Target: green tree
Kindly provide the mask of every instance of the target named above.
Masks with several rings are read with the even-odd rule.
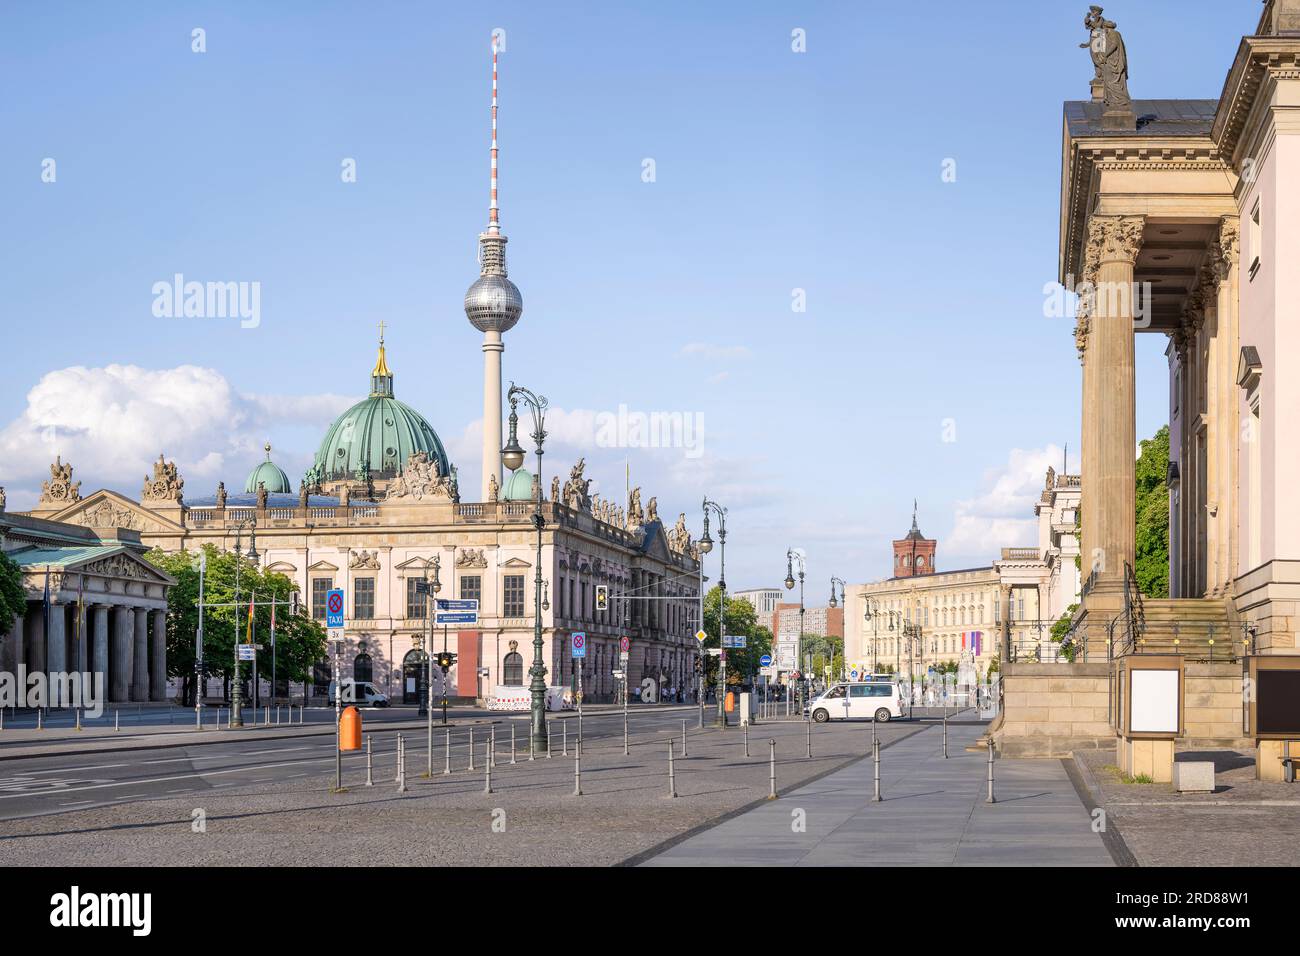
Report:
[[[0,637],[8,634],[16,619],[24,616],[26,611],[26,592],[23,582],[23,575],[20,567],[6,555],[0,552]]]
[[[1168,426],[1163,426],[1152,438],[1141,441],[1140,452],[1136,465],[1136,551],[1135,574],[1140,592],[1147,597],[1161,598],[1169,595],[1169,496],[1166,481],[1169,459],[1170,439]]]
[[[204,577],[204,661],[206,673],[230,679],[234,673],[234,643],[247,637],[248,601],[255,595],[258,603],[253,616],[255,641],[267,647],[257,655],[258,676],[270,680],[273,659],[270,650],[271,600],[291,602],[298,586],[285,575],[266,571],[238,555],[204,545],[207,561]],[[183,699],[192,703],[199,592],[199,556],[197,552],[164,552],[156,548],[145,555],[148,560],[178,580],[170,592],[167,620],[167,654],[169,674],[183,679]],[[305,606],[295,615],[287,603],[276,607],[275,677],[279,680],[304,681],[315,663],[326,657],[326,631],[307,615]],[[237,575],[240,607],[215,607],[206,605],[231,605],[235,603]],[[240,668],[245,679],[252,677],[250,663]]]
[[[729,635],[744,635],[748,639],[744,649],[727,648],[727,680],[729,686],[752,682],[760,669],[759,658],[772,652],[773,639],[770,629],[758,623],[755,607],[747,601],[728,597],[726,604],[725,633]],[[721,595],[719,587],[715,586],[706,593],[704,604],[704,630],[709,635],[703,643],[703,648],[720,648],[719,632]],[[719,657],[707,654],[704,661],[706,687],[716,686]]]

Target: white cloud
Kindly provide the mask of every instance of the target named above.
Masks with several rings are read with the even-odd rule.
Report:
[[[1005,466],[992,470],[985,475],[984,486],[987,490],[975,498],[960,500],[955,504],[953,531],[941,544],[946,554],[975,563],[992,562],[1002,547],[1029,546],[1035,544],[1037,521],[1033,514],[1033,505],[1043,488],[1046,469],[1059,463],[1062,457],[1060,446],[1050,445],[1041,449],[1012,449]]]
[[[15,509],[35,503],[21,499],[34,496],[56,455],[75,466],[74,480],[83,481],[83,494],[100,487],[117,487],[133,495],[159,453],[176,462],[183,478],[203,480],[231,479],[230,468],[243,468],[257,456],[270,431],[280,426],[309,425],[322,429],[355,399],[339,395],[273,396],[241,393],[218,371],[188,364],[168,369],[149,369],[126,365],[111,365],[100,368],[76,366],[48,372],[28,393],[26,408],[0,431],[3,480],[13,486],[10,496]]]
[[[699,357],[714,360],[723,360],[746,359],[752,357],[752,352],[748,347],[741,345],[728,346],[709,343],[695,342],[682,347],[679,354],[684,357]]]

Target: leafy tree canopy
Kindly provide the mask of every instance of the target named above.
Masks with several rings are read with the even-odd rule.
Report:
[[[8,634],[17,618],[24,616],[26,611],[26,592],[23,582],[23,575],[20,567],[6,555],[0,552],[0,636]]]

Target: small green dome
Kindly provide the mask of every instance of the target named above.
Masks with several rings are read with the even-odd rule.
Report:
[[[270,455],[271,447],[268,442],[264,447],[266,454],[266,460],[258,464],[249,474],[246,480],[244,491],[248,493],[256,493],[260,484],[264,484],[266,490],[269,494],[292,493],[292,486],[286,472],[272,461]]]
[[[507,479],[501,493],[502,500],[509,501],[527,501],[533,499],[533,477],[527,469],[521,467],[510,475]]]
[[[313,465],[312,473],[319,482],[353,478],[365,467],[374,478],[393,478],[401,472],[411,454],[423,452],[438,465],[440,475],[450,475],[451,466],[441,441],[429,423],[417,412],[394,397],[392,373],[388,369],[381,338],[379,357],[371,377],[371,395],[347,410],[331,425],[319,447]]]

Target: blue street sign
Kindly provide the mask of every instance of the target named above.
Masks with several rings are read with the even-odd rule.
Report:
[[[767,667],[771,665],[773,660],[772,656],[769,654],[765,654],[760,657],[760,665],[763,667]]]
[[[332,589],[327,592],[326,601],[326,610],[327,628],[344,628],[344,610],[345,606],[344,593],[343,589]]]
[[[723,635],[722,642],[722,647],[739,648],[745,648],[747,645],[747,636],[743,635]]]
[[[475,599],[437,599],[435,603],[435,618],[434,623],[438,625],[449,624],[465,624],[476,625],[478,621],[479,600]]]
[[[586,636],[585,632],[573,632],[570,640],[571,648],[571,656],[574,658],[585,658],[587,655]]]

